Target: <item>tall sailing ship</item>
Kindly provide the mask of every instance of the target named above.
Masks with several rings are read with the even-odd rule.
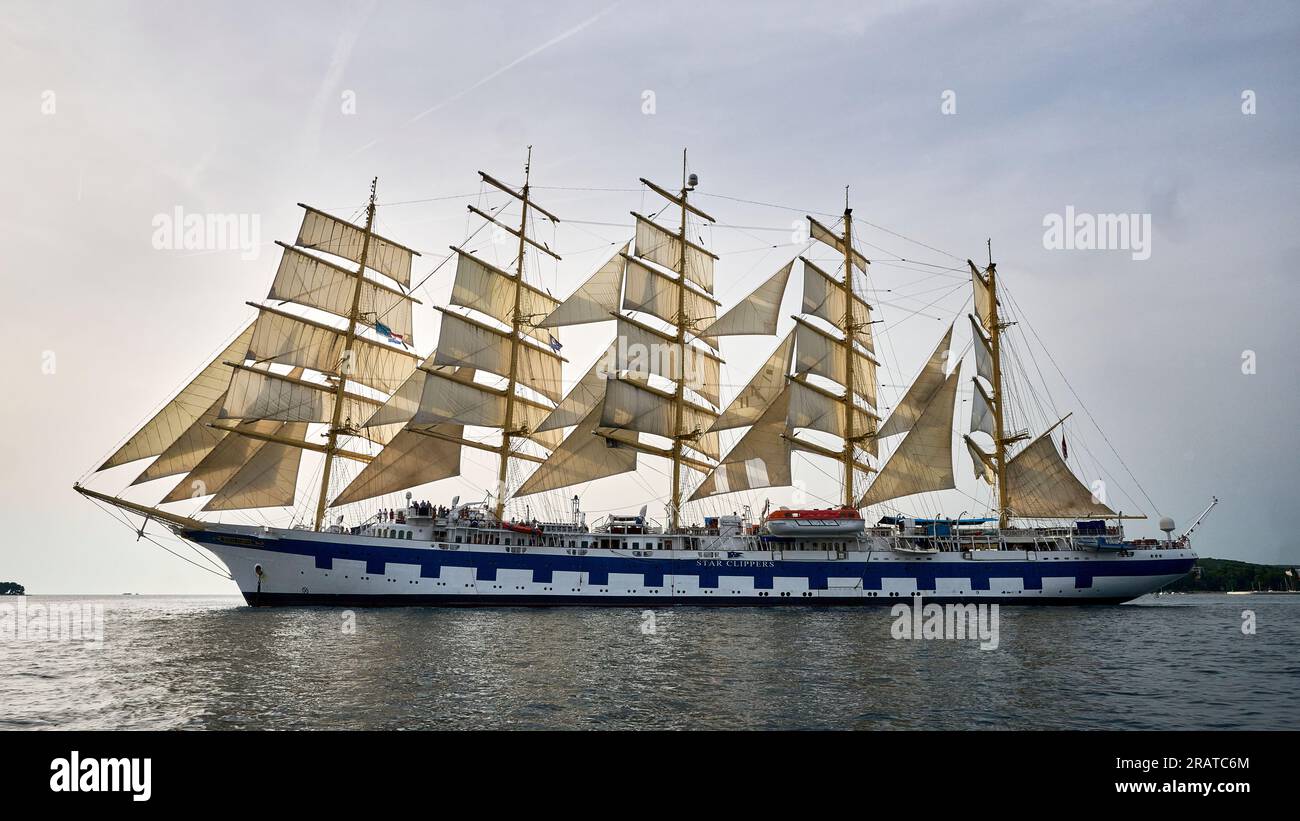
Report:
[[[1172,520],[1161,520],[1166,540],[1127,538],[1121,517],[1074,474],[1057,442],[1062,420],[1036,434],[1012,428],[1003,366],[1005,331],[996,264],[969,264],[974,312],[954,318],[899,401],[882,419],[873,313],[863,285],[871,264],[856,243],[851,208],[833,226],[808,216],[808,247],[723,313],[714,294],[714,255],[690,228],[715,221],[692,199],[696,181],[685,169],[676,191],[640,180],[664,204],[654,218],[633,211],[634,235],[563,301],[529,281],[529,258],[561,259],[532,226],[561,220],[534,200],[529,159],[521,188],[480,172],[483,183],[519,208],[519,221],[470,205],[473,216],[517,248],[513,265],[500,267],[457,245],[449,304],[430,308],[440,314],[439,339],[428,356],[414,354],[412,272],[416,251],[376,233],[374,185],[359,225],[306,205],[296,242],[286,245],[265,303],[249,325],[94,472],[149,460],[132,485],[181,476],[155,506],[75,485],[78,493],[144,519],[137,533],[160,526],[215,555],[250,605],[804,605],[887,604],[919,594],[933,601],[1043,604],[1120,603],[1158,589],[1187,573],[1196,561],[1185,534],[1174,540]],[[640,513],[611,515],[588,526],[577,496],[565,522],[506,516],[507,505],[638,470],[646,457],[671,466],[663,522]],[[842,495],[831,507],[698,517],[691,509],[710,497],[795,486],[795,455],[834,467]],[[723,403],[721,338],[751,335],[776,339],[786,290],[797,268],[802,276],[801,308],[792,326],[735,396]],[[955,488],[954,447],[994,491],[987,516],[912,518],[886,505],[893,500]],[[466,452],[488,453],[497,479],[483,501],[413,501],[412,489],[461,475]],[[303,451],[320,454],[320,477],[296,527],[225,523],[198,515],[297,505]],[[559,329],[599,323],[615,332],[608,344],[566,393]],[[969,331],[973,374],[963,380],[965,356],[953,347],[954,330]],[[970,382],[970,423],[954,428],[960,388]],[[202,510],[188,517],[166,506],[202,498]],[[720,433],[744,431],[724,453]],[[394,509],[374,505],[405,493]],[[813,262],[813,247],[837,263]]]

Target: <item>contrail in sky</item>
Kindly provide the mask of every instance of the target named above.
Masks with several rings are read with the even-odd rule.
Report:
[[[619,0],[591,17],[520,56],[511,62],[489,74],[458,93],[413,117],[409,122],[415,122],[457,100],[538,54],[580,32],[611,12],[621,4]]]

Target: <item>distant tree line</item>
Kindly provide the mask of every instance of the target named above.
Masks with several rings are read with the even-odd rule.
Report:
[[[25,590],[24,586],[15,582],[0,582],[0,595],[25,595]]]
[[[1166,590],[1177,592],[1216,592],[1266,590],[1282,591],[1300,589],[1300,570],[1291,567],[1260,565],[1245,562],[1210,558],[1200,558],[1191,574],[1168,586]]]

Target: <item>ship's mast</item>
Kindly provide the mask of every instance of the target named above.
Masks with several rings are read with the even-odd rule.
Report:
[[[531,146],[529,145],[525,167],[525,178],[520,198],[521,202],[518,253],[515,275],[513,307],[511,315],[511,351],[506,396],[505,418],[500,445],[495,514],[499,520],[503,516],[506,498],[506,485],[514,423],[515,395],[518,373],[518,360],[521,328],[525,319],[521,314],[521,300],[524,280],[525,250],[530,201]]]
[[[683,451],[682,427],[685,401],[685,382],[686,332],[687,316],[686,312],[687,218],[687,197],[689,192],[687,173],[687,151],[683,148],[682,177],[682,186],[680,190],[680,202],[681,210],[680,231],[678,236],[680,249],[680,276],[678,280],[678,302],[676,320],[676,339],[682,359],[678,366],[680,370],[674,393],[674,432],[672,452],[671,529],[676,530],[680,523],[681,489],[681,471]]]
[[[353,365],[352,356],[353,345],[356,335],[362,289],[366,281],[365,272],[373,226],[376,202],[377,177],[372,182],[366,214],[362,248],[358,265],[349,315],[335,391],[333,412],[324,454],[321,484],[313,528],[319,532],[324,520],[334,457],[338,450],[337,444],[346,396],[347,374]]]
[[[1000,338],[1003,327],[999,319],[996,283],[996,267],[991,258],[991,240],[988,241],[989,261],[986,270],[986,281],[989,294],[989,316],[990,348],[993,370],[992,378],[994,426],[995,465],[999,504],[999,528],[1008,526],[1010,514],[1010,489],[1005,477],[1007,460],[1006,449],[1011,440],[1005,435],[1004,416],[1004,396],[1002,386],[1002,372],[1000,356]]]
[[[843,454],[844,476],[844,508],[856,507],[856,497],[854,490],[855,441],[854,422],[855,417],[854,344],[855,337],[854,294],[852,283],[852,213],[849,203],[848,186],[845,191],[844,230],[844,274],[841,282],[846,313],[844,323],[845,336],[843,341],[845,366],[844,385],[845,440]]]

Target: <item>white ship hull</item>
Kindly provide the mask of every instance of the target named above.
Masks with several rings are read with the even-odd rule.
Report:
[[[503,544],[419,541],[336,533],[218,525],[184,535],[214,552],[226,564],[245,599],[255,605],[405,606],[602,605],[625,606],[688,605],[887,605],[920,594],[928,600],[1038,604],[1119,603],[1152,592],[1188,573],[1196,555],[1184,546],[1126,551],[1120,554],[1068,548],[951,550],[923,556],[893,551],[894,537],[864,535],[831,550],[763,543],[751,536],[703,537],[695,549],[662,549],[663,535],[561,534],[561,546],[520,544],[529,540],[507,531],[484,530],[480,536]],[[589,547],[567,547],[569,541]]]

